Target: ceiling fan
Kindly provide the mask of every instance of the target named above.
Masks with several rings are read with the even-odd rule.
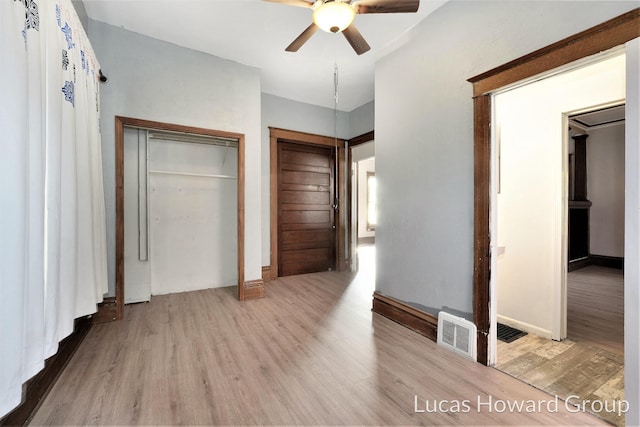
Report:
[[[266,1],[313,9],[313,21],[285,50],[291,52],[295,52],[315,34],[319,29],[333,33],[341,32],[359,56],[371,49],[369,45],[353,23],[356,14],[387,13],[416,13],[419,7],[419,0],[264,0]]]

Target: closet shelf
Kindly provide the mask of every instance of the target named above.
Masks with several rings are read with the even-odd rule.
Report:
[[[187,173],[181,172],[166,171],[158,170],[149,170],[149,173],[161,174],[172,175],[189,176],[196,177],[213,178],[222,179],[230,179],[234,180],[238,178],[230,175],[210,174]]]

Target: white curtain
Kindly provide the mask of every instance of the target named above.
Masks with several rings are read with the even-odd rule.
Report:
[[[99,65],[70,0],[1,0],[0,5],[0,163],[0,418],[21,403],[22,384],[43,368],[45,359],[56,353],[59,342],[73,331],[74,319],[94,313],[98,302],[107,291],[106,232],[99,125]]]

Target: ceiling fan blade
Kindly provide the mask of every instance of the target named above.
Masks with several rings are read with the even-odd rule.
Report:
[[[305,0],[262,0],[268,2],[279,3],[294,6],[302,7],[306,7],[308,8],[313,6],[313,1],[310,2]]]
[[[416,13],[420,4],[420,0],[361,0],[355,2],[352,4],[356,9],[357,13],[361,14],[382,13]]]
[[[342,32],[345,37],[349,43],[359,56],[360,55],[370,50],[370,47],[364,38],[361,34],[353,24],[352,24],[344,30]]]
[[[318,31],[319,27],[314,23],[313,23],[303,31],[285,50],[289,52],[294,52],[298,51],[301,46],[308,41],[308,39],[312,36]]]

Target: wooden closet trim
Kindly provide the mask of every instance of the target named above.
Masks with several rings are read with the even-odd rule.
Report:
[[[345,179],[343,171],[345,166],[345,140],[338,138],[307,133],[273,127],[269,127],[270,133],[270,265],[269,272],[271,281],[277,279],[279,275],[278,266],[278,141],[291,142],[315,146],[332,147],[338,146],[338,160],[337,164],[338,174],[337,178],[338,197],[341,201],[336,222],[336,269],[343,272],[346,268],[345,251],[345,240],[346,220],[343,207],[346,202]]]
[[[245,201],[244,197],[245,191],[245,139],[244,134],[152,121],[127,117],[115,116],[115,158],[116,180],[116,293],[115,297],[116,307],[116,319],[122,319],[124,314],[124,171],[124,127],[128,126],[153,129],[187,133],[207,136],[233,138],[238,140],[237,206],[238,272],[237,294],[239,300],[244,300],[246,287],[251,289],[251,297],[256,294],[256,284],[244,284],[244,207]]]
[[[348,139],[348,144],[349,148],[363,144],[374,140],[375,139],[375,135],[374,130],[370,131],[355,137],[349,140]]]
[[[489,304],[490,254],[489,213],[491,168],[490,164],[491,92],[581,59],[621,45],[640,36],[640,7],[591,28],[467,80],[473,84],[474,110],[474,255],[473,294],[474,319],[478,332],[477,350],[478,362],[486,365],[488,361],[488,339],[490,320]]]

